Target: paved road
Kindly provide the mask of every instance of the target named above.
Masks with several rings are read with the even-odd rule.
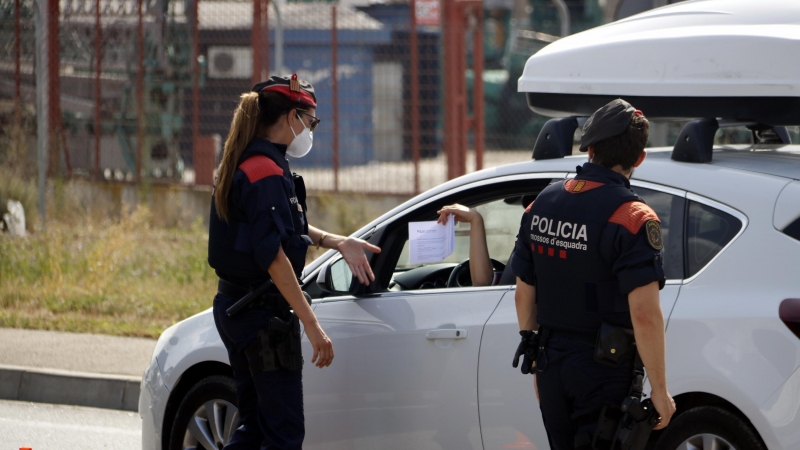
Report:
[[[21,447],[30,447],[34,450],[141,450],[141,420],[137,413],[102,409],[0,400],[0,450],[17,450]]]
[[[156,340],[151,339],[33,330],[0,328],[0,364],[7,365],[95,373],[125,375],[140,377],[149,364]]]

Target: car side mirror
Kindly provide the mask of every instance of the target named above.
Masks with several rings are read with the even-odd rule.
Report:
[[[337,258],[332,261],[327,262],[320,270],[316,281],[319,287],[324,291],[332,294],[349,295],[354,281],[353,275],[345,260],[341,258]]]

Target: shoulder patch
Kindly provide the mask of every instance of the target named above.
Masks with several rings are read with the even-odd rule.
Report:
[[[626,202],[617,209],[608,220],[609,223],[613,223],[625,227],[631,234],[637,234],[645,223],[649,221],[660,223],[659,219],[655,212],[649,206],[642,202],[636,201]]]
[[[256,155],[245,160],[239,167],[246,175],[251,184],[257,181],[270,176],[278,175],[282,176],[284,173],[282,168],[269,157],[261,155]]]
[[[588,191],[604,185],[604,183],[597,182],[585,180],[578,180],[572,179],[566,181],[565,185],[565,189],[567,192],[575,194]]]
[[[535,202],[532,202],[526,207],[525,212],[530,212],[531,209],[534,203]]]
[[[663,249],[663,241],[662,234],[659,222],[655,220],[648,220],[645,225],[648,242],[653,249],[658,250]]]

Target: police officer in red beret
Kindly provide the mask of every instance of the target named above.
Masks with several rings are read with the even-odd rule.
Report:
[[[300,177],[290,171],[287,155],[297,158],[303,157],[311,150],[314,130],[321,120],[316,117],[316,97],[312,85],[293,76],[289,78],[273,76],[243,95],[235,111],[219,168],[210,212],[209,262],[219,277],[218,291],[213,304],[215,323],[228,353],[237,388],[237,405],[242,423],[224,449],[301,449],[305,432],[304,423],[299,321],[303,326],[313,349],[312,363],[321,368],[330,365],[334,357],[332,343],[320,326],[298,283],[304,266],[307,248],[312,244],[340,251],[356,277],[364,284],[375,278],[363,251],[380,252],[379,248],[359,239],[331,234],[308,225],[306,214],[305,187]],[[236,301],[270,279],[275,284],[248,309],[233,317],[225,313]]]
[[[658,429],[666,426],[675,410],[675,403],[668,392],[665,371],[665,328],[658,293],[664,284],[661,229],[657,214],[631,191],[629,180],[633,172],[644,160],[650,125],[642,113],[623,100],[617,99],[597,110],[584,125],[580,151],[588,151],[589,162],[577,168],[576,178],[551,184],[528,207],[523,216],[511,265],[517,278],[516,307],[522,338],[515,360],[523,356],[522,373],[534,373],[534,383],[551,449],[558,450],[618,448],[625,439],[637,439],[633,427],[642,427],[640,420],[647,420]],[[641,402],[641,384],[645,369],[652,387],[651,404]]]

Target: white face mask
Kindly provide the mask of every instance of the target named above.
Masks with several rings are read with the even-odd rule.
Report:
[[[307,128],[298,114],[297,117],[304,129],[298,134],[295,133],[293,128],[290,126],[295,137],[289,145],[286,152],[290,156],[297,158],[303,157],[309,153],[313,144],[313,134],[308,127]]]

